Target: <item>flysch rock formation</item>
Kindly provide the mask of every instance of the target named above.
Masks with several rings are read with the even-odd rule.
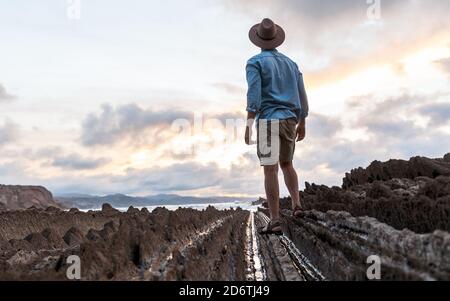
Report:
[[[7,211],[0,214],[0,239],[7,240],[13,239],[18,240],[23,238],[32,233],[40,233],[46,229],[50,229],[62,237],[73,227],[85,234],[91,229],[96,230],[102,229],[105,223],[112,221],[117,222],[119,211],[106,204],[105,204],[101,211],[96,211],[82,212],[75,208],[68,211],[64,211],[55,207],[49,207],[45,209],[32,208],[27,210],[13,211]]]
[[[366,169],[358,169],[347,174],[342,187],[329,187],[307,183],[305,190],[300,192],[304,211],[299,218],[293,218],[290,208],[290,198],[283,198],[281,202],[284,236],[260,236],[255,230],[268,222],[267,209],[262,208],[257,212],[250,212],[239,209],[220,211],[210,207],[202,211],[184,208],[175,211],[159,208],[152,211],[130,207],[127,212],[120,212],[106,203],[100,211],[83,212],[76,209],[62,210],[53,206],[45,209],[35,207],[25,210],[11,210],[0,212],[0,280],[68,280],[66,273],[70,265],[66,260],[73,254],[81,259],[81,280],[270,280],[293,281],[340,280],[367,280],[368,258],[380,258],[381,280],[450,280],[450,196],[449,155],[439,159],[413,158],[408,161],[392,160],[384,163],[374,162]],[[263,207],[268,205],[261,200]]]
[[[9,210],[16,210],[25,209],[33,207],[44,209],[51,206],[59,208],[62,206],[58,202],[54,200],[52,195],[50,191],[45,188],[41,186],[30,186],[8,185],[0,185],[0,211]]]
[[[316,210],[324,212],[329,210],[350,212],[353,216],[366,216],[373,217],[399,230],[406,228],[418,233],[430,233],[437,229],[450,232],[450,153],[442,159],[432,159],[416,157],[408,161],[392,160],[383,163],[375,162],[370,165],[367,170],[357,169],[350,173],[344,181],[343,188],[305,183],[306,189],[299,193],[305,210]],[[280,200],[280,207],[288,210],[291,206],[291,199],[287,197]],[[366,180],[369,178],[382,179],[380,180]],[[397,169],[398,165],[406,167]],[[394,174],[400,178],[393,178]],[[418,166],[415,170],[413,166]]]
[[[400,231],[373,218],[365,217],[354,217],[346,212],[337,212],[333,211],[323,212],[312,210],[304,212],[299,218],[293,218],[289,211],[284,214],[286,228],[285,233],[294,244],[302,257],[306,258],[310,266],[322,276],[324,280],[367,280],[368,258],[376,255],[381,261],[380,272],[381,280],[450,280],[450,236],[448,232],[437,230],[427,234],[418,234],[406,229]]]
[[[442,158],[432,159],[424,157],[412,157],[409,161],[403,160],[395,160],[393,159],[386,162],[374,161],[365,169],[361,168],[354,169],[349,173],[346,174],[343,180],[343,188],[348,188],[355,185],[369,183],[376,181],[384,181],[396,178],[403,179],[401,178],[413,179],[419,177],[435,178],[439,176],[450,176],[450,152]]]
[[[160,207],[150,213],[147,209],[138,210],[132,207],[126,212],[118,212],[106,204],[100,212],[58,211],[54,210],[50,212],[33,210],[35,214],[42,214],[42,220],[49,219],[53,220],[53,225],[41,224],[36,220],[27,220],[22,224],[39,224],[28,228],[28,234],[22,229],[13,235],[9,233],[0,235],[0,280],[67,280],[66,273],[68,267],[67,258],[72,255],[79,256],[82,268],[81,275],[83,280],[227,280],[231,279],[246,280],[245,248],[243,239],[249,212],[241,210],[231,210],[219,211],[212,207],[202,211],[190,209],[179,209],[173,212]],[[16,214],[16,218],[29,217],[27,211],[5,213]],[[7,224],[11,219],[4,220],[2,215],[2,221]],[[72,228],[68,226],[73,222]]]
[[[290,255],[298,273],[287,272],[290,278],[303,278],[307,280],[367,280],[368,257],[375,255],[381,260],[381,280],[450,280],[450,154],[441,159],[432,159],[416,157],[408,161],[392,160],[383,163],[374,161],[367,169],[357,169],[347,175],[342,188],[306,183],[306,189],[300,192],[304,213],[298,218],[293,218],[290,209],[292,200],[288,197],[280,200],[284,225],[284,237],[277,240],[273,237],[259,236],[258,239],[267,251],[262,252],[263,261],[268,263],[263,273],[267,280],[284,280],[286,273],[280,272],[285,264],[280,263],[283,257],[269,251],[278,249],[278,254],[284,251],[275,245],[288,241],[293,247],[285,248],[284,252]],[[265,209],[255,215],[256,223],[262,226],[268,221],[268,211]],[[262,203],[267,208],[267,202]]]

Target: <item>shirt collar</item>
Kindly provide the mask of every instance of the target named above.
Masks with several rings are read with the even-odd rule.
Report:
[[[277,49],[262,49],[261,52],[278,52]]]

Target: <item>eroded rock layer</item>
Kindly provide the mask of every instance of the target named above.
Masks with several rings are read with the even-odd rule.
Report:
[[[0,280],[67,280],[68,258],[73,254],[80,258],[82,280],[309,280],[367,280],[368,259],[379,258],[381,262],[381,280],[450,280],[450,176],[449,172],[450,154],[441,159],[413,158],[409,161],[393,160],[384,163],[374,162],[366,169],[357,169],[346,175],[343,187],[330,187],[306,183],[306,190],[299,192],[304,210],[298,218],[292,218],[290,197],[281,200],[284,236],[261,236],[254,231],[268,222],[267,210],[263,209],[255,214],[240,209],[219,211],[210,206],[206,210],[180,209],[174,211],[158,208],[151,212],[130,207],[127,212],[120,212],[105,203],[101,211],[82,212],[76,209],[66,211],[53,207],[42,209],[36,207],[25,210],[4,211],[5,197],[0,203]],[[28,197],[13,198],[16,203],[24,203]],[[32,194],[30,203],[38,203]]]
[[[417,234],[408,230],[399,231],[373,218],[365,217],[353,217],[349,213],[330,211],[326,213],[313,210],[304,212],[299,218],[293,218],[288,210],[283,214],[287,236],[293,241],[297,248],[321,273],[328,280],[367,280],[368,258],[373,255],[378,256],[381,260],[381,280],[450,280],[450,233],[438,230],[428,234]]]
[[[95,211],[83,212],[74,208],[67,212],[54,207],[50,207],[44,210],[36,208],[26,210],[1,212],[0,217],[0,240],[21,239],[32,233],[40,233],[46,229],[50,229],[62,237],[67,233],[70,228],[75,228],[84,235],[91,229],[100,230],[105,223],[113,220],[116,221],[120,218],[120,212],[107,205],[105,205],[102,211]]]
[[[402,178],[413,179],[419,177],[435,178],[442,175],[445,176],[450,176],[450,152],[442,158],[433,159],[424,157],[412,157],[409,161],[392,159],[386,162],[374,161],[365,169],[361,168],[354,169],[349,173],[346,174],[343,180],[343,188],[348,188],[355,185],[359,185],[376,181],[386,181],[395,178]]]
[[[442,159],[431,159],[419,157],[413,158],[409,161],[393,160],[384,163],[378,162],[373,163],[366,169],[358,169],[347,175],[342,188],[306,183],[305,190],[300,192],[303,207],[307,210],[316,210],[324,212],[329,210],[350,212],[353,216],[368,216],[373,217],[399,230],[406,228],[418,233],[428,233],[438,230],[450,231],[450,153]],[[292,206],[290,198],[285,198],[280,200],[281,208],[288,209]],[[394,178],[398,176],[403,178]]]
[[[427,233],[437,230],[450,231],[450,177],[441,176],[434,179],[423,177],[412,179],[393,179],[386,181],[379,181],[353,186],[347,190],[336,187],[331,188],[321,185],[306,185],[306,190],[299,192],[305,209],[309,210],[313,209],[325,212],[329,210],[340,211],[346,211],[355,216],[368,216],[373,217],[400,230],[407,228],[418,233]],[[290,198],[281,201],[282,207],[288,209],[290,205]]]
[[[36,216],[36,220],[27,219],[30,212],[15,212],[15,218],[22,219],[22,228],[14,233],[15,239],[5,235],[0,238],[0,280],[67,280],[66,272],[69,266],[66,259],[71,255],[78,255],[81,261],[81,279],[86,280],[245,280],[246,268],[244,249],[246,223],[248,212],[241,210],[231,210],[219,211],[211,207],[203,211],[198,211],[191,209],[179,209],[173,212],[166,209],[158,208],[151,213],[145,209],[139,210],[131,207],[126,213],[119,212],[105,205],[102,211],[85,213],[73,210],[69,212],[51,212],[32,210],[32,216]],[[0,215],[0,222],[13,229],[15,225],[9,212]],[[53,220],[53,226],[45,228],[38,220]]]

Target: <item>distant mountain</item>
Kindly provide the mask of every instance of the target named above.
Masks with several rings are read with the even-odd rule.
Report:
[[[63,198],[81,198],[85,197],[88,198],[93,196],[88,194],[74,193],[65,193],[67,194],[62,194],[58,195],[58,197]]]
[[[122,194],[117,194],[102,196],[79,194],[65,194],[56,196],[57,200],[65,206],[71,208],[73,207],[83,209],[96,209],[101,207],[103,203],[108,203],[116,208],[133,206],[135,207],[165,205],[175,205],[220,203],[231,202],[253,202],[255,198],[226,197],[217,196],[209,197],[202,197],[182,196],[174,194],[162,194],[140,197],[130,196]]]

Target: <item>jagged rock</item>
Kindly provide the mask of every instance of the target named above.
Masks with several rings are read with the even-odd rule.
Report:
[[[8,211],[0,214],[0,237],[6,240],[15,239],[22,239],[31,233],[39,233],[48,228],[52,229],[60,236],[64,236],[69,229],[75,226],[85,235],[91,229],[99,230],[103,228],[104,224],[110,221],[120,219],[121,212],[93,212],[89,213],[83,212],[66,211],[50,209],[50,212],[36,209],[29,209],[20,211]]]
[[[436,178],[419,177],[414,179],[393,179],[386,181],[377,181],[353,186],[347,189],[332,188],[322,185],[307,185],[304,191],[300,192],[300,196],[303,207],[307,210],[315,209],[324,212],[329,210],[346,211],[355,216],[368,216],[376,218],[380,221],[386,223],[399,230],[407,228],[417,233],[428,233],[438,230],[450,231],[450,177],[440,176]],[[291,197],[280,199],[280,208],[291,209]]]
[[[46,238],[40,233],[33,233],[29,235],[24,239],[30,243],[32,248],[37,250],[42,249],[47,249],[49,248],[49,244]]]
[[[261,205],[266,202],[267,202],[267,200],[261,197],[259,197],[257,201],[252,202],[252,205]]]
[[[78,245],[80,245],[83,240],[84,239],[83,234],[78,228],[72,227],[66,232],[63,238],[66,244],[72,247]]]
[[[381,259],[381,280],[450,280],[450,234],[442,231],[436,231],[432,233],[420,235],[408,230],[397,230],[373,218],[365,217],[354,217],[345,212],[329,211],[325,213],[314,210],[303,212],[301,217],[294,219],[288,214],[284,215],[289,234],[301,252],[324,274],[327,279],[338,280],[367,280],[366,271],[368,266],[366,262],[369,255],[378,255]]]
[[[105,224],[103,229],[99,232],[100,236],[104,239],[107,239],[111,237],[117,230],[115,225],[113,221],[112,221]]]
[[[17,251],[23,250],[30,251],[31,251],[33,247],[32,246],[28,241],[24,240],[21,240],[13,239],[9,241],[9,243],[12,249],[14,249]]]
[[[41,234],[46,238],[49,248],[54,249],[62,249],[66,246],[62,237],[54,230],[50,228],[48,228],[43,231],[42,232]]]
[[[29,263],[38,258],[38,256],[34,251],[30,251],[20,250],[19,251],[6,261],[9,265],[24,265]]]
[[[443,159],[445,162],[449,162],[450,164],[450,153],[449,153],[445,155]]]
[[[392,196],[392,192],[388,186],[383,184],[384,183],[376,182],[367,190],[366,195],[366,196],[375,199],[379,199],[383,197],[386,198],[388,198]]]
[[[33,269],[33,272],[36,272],[42,270],[55,270],[57,265],[60,258],[60,256],[47,256],[34,265],[32,269]]]
[[[103,213],[115,215],[114,214],[120,213],[118,212],[120,211],[114,208],[109,204],[106,203],[102,205],[102,209],[101,210]]]
[[[421,157],[412,157],[409,161],[401,160],[390,160],[386,162],[374,161],[365,169],[362,168],[354,169],[349,173],[346,174],[343,180],[343,188],[348,188],[355,185],[361,185],[367,183],[371,183],[375,181],[386,181],[395,178],[405,178],[412,179],[423,176],[431,178],[435,178],[442,175],[445,176],[450,176],[450,153],[444,156],[444,158],[432,159]]]
[[[139,209],[135,208],[132,206],[130,206],[127,211],[127,213],[132,214],[138,214],[140,213]]]
[[[77,254],[82,260],[82,280],[243,280],[247,278],[248,267],[246,261],[250,213],[241,209],[220,211],[211,206],[201,211],[185,208],[172,211],[158,207],[150,213],[146,208],[140,210],[130,206],[127,212],[121,212],[104,203],[101,211],[84,212],[74,209],[66,211],[55,208],[42,209],[39,205],[27,210],[0,212],[0,280],[65,280],[66,257]],[[366,280],[367,255],[379,255],[382,260],[382,279],[422,280],[429,279],[449,280],[450,253],[449,236],[450,222],[450,176],[444,174],[450,159],[447,154],[443,159],[414,158],[409,161],[394,160],[386,163],[375,162],[367,170],[359,169],[349,174],[342,188],[306,183],[305,188],[300,194],[304,211],[300,218],[292,219],[289,198],[282,198],[284,230],[308,261],[313,262],[328,280]],[[268,279],[279,280],[310,280],[315,277],[299,274],[285,245],[279,238],[271,236],[257,239]],[[260,227],[261,219],[255,222]]]
[[[86,238],[92,241],[100,241],[102,238],[100,231],[92,229],[90,229],[86,235]]]
[[[8,241],[1,239],[0,240],[0,257],[1,257],[5,254],[13,250],[11,245]]]
[[[62,209],[52,206],[48,206],[50,207],[47,207],[45,211],[49,213],[55,213],[55,214],[60,212],[61,210]]]

